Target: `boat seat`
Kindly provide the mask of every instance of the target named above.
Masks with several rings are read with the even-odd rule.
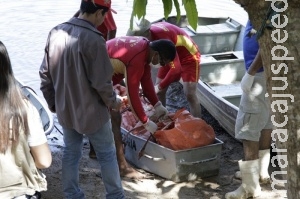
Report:
[[[200,68],[201,66],[200,80],[204,82],[210,83],[217,83],[221,85],[226,85],[241,80],[245,73],[245,69],[243,56],[243,52],[241,51],[230,51],[230,52],[202,55],[201,58]]]
[[[240,86],[240,82],[235,82],[231,84],[209,84],[211,88],[218,96],[223,97],[227,97],[238,96],[242,95],[242,90]]]

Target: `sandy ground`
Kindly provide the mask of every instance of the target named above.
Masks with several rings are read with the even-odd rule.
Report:
[[[231,137],[221,128],[216,120],[202,107],[203,117],[207,123],[214,127],[217,138],[223,141],[222,153],[219,163],[219,171],[218,175],[211,177],[202,179],[200,178],[194,181],[177,183],[160,177],[140,169],[137,169],[142,173],[146,174],[147,178],[142,180],[136,181],[128,179],[122,179],[123,188],[127,199],[178,199],[217,199],[224,198],[225,193],[232,191],[240,186],[241,181],[233,178],[234,173],[238,170],[238,160],[243,159],[242,144]],[[105,193],[98,162],[88,157],[89,147],[88,141],[84,139],[83,156],[80,163],[80,187],[84,190],[87,199],[105,198]],[[58,199],[63,198],[61,180],[62,137],[58,130],[54,130],[48,138],[52,150],[53,162],[50,168],[43,170],[47,177],[48,185],[48,191],[42,193],[43,199]],[[286,191],[283,183],[274,187],[278,190],[273,190],[270,185],[262,185],[262,195],[257,199],[281,199],[286,198]],[[271,166],[269,168],[270,173],[278,169]]]

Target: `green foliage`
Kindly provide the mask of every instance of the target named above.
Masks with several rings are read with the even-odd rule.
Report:
[[[186,13],[188,20],[189,23],[191,27],[195,30],[197,29],[198,18],[198,14],[196,6],[195,0],[182,0],[183,2],[184,8],[185,6]]]
[[[131,15],[130,24],[130,28],[134,27],[133,26],[133,20],[134,16],[137,16],[139,20],[141,17],[145,17],[146,13],[147,0],[134,0],[133,3],[133,10]]]
[[[187,18],[190,25],[190,26],[196,30],[197,26],[198,18],[198,14],[196,6],[196,0],[182,0],[182,4],[184,7],[186,11]],[[146,12],[147,0],[134,0],[133,3],[133,10],[131,15],[130,24],[130,28],[134,27],[133,26],[133,19],[135,15],[139,19],[146,16]],[[163,5],[164,9],[164,17],[167,18],[171,12],[173,7],[173,2],[175,7],[177,15],[177,19],[179,22],[181,16],[179,3],[178,0],[162,0]]]
[[[178,1],[179,0],[172,0],[174,1],[174,5],[176,10],[177,16],[177,22],[179,22],[181,15],[180,7]]]
[[[167,19],[172,10],[172,5],[173,7],[172,1],[168,0],[162,0],[164,9],[164,17]]]

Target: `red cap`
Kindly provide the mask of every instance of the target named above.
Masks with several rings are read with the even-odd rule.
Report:
[[[94,3],[101,6],[108,7],[113,13],[117,13],[115,10],[111,9],[111,0],[94,0]]]

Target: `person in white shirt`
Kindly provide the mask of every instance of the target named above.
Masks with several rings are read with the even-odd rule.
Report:
[[[0,187],[0,198],[15,198],[19,199],[24,198],[40,198],[41,196],[40,191],[47,191],[47,183],[44,175],[39,169],[47,168],[51,165],[52,157],[43,128],[42,123],[37,110],[24,95],[23,97],[21,90],[14,77],[10,60],[7,50],[4,44],[0,40],[0,107],[1,111],[0,118]]]

